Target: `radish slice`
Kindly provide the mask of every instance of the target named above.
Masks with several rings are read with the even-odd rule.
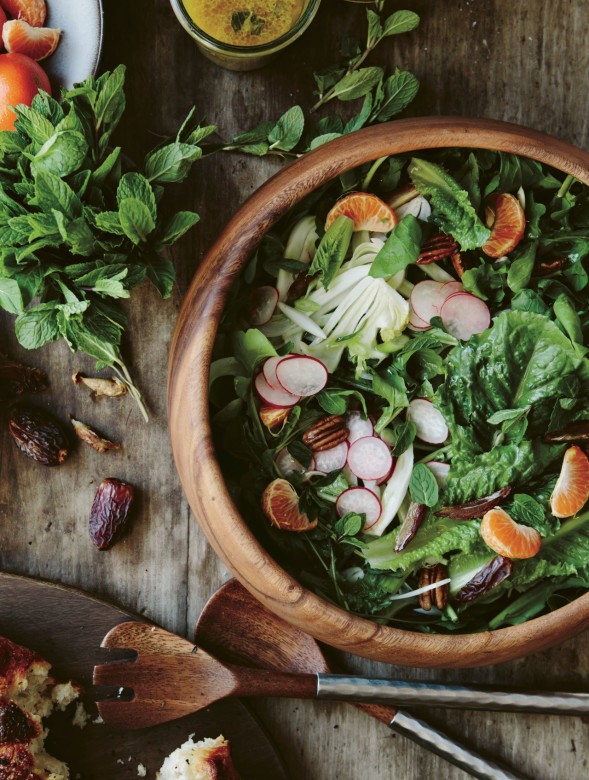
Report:
[[[397,458],[392,457],[392,464],[390,469],[388,473],[381,479],[377,480],[376,484],[379,486],[387,483],[392,476],[396,466]]]
[[[464,289],[462,283],[458,281],[444,283],[444,284],[441,292],[445,295],[445,300],[452,295],[459,292],[464,292]]]
[[[279,356],[268,357],[264,363],[262,368],[262,372],[267,383],[273,389],[282,391],[283,389],[280,384],[276,375],[276,367],[281,360],[286,358]]]
[[[276,308],[279,298],[278,290],[274,287],[266,285],[253,289],[250,294],[250,305],[248,317],[249,322],[253,327],[258,327],[267,323],[271,318]]]
[[[406,414],[407,419],[413,421],[416,426],[416,435],[423,441],[432,444],[440,444],[446,441],[449,433],[448,428],[442,415],[434,406],[431,402],[426,399],[419,398],[411,401]]]
[[[450,464],[438,461],[429,461],[426,465],[432,472],[440,488],[444,488],[446,485],[447,478],[450,468]]]
[[[441,308],[446,298],[443,292],[444,283],[431,280],[426,280],[415,285],[411,293],[410,301],[411,305],[417,316],[428,325],[432,317],[440,315]]]
[[[340,517],[350,512],[358,514],[364,514],[366,519],[363,530],[366,530],[377,522],[382,512],[382,506],[378,497],[370,490],[364,487],[352,487],[342,492],[338,498],[336,504],[336,509]]]
[[[307,471],[300,462],[291,455],[286,447],[285,447],[279,451],[275,458],[275,463],[278,469],[283,476],[286,477],[290,474],[294,473],[305,474]],[[310,468],[314,465],[311,462]]]
[[[330,449],[314,453],[314,457],[315,469],[325,474],[337,470],[343,469],[346,463],[348,454],[348,445],[345,441]]]
[[[449,296],[443,304],[440,315],[445,328],[452,335],[459,339],[467,341],[472,335],[481,333],[489,327],[491,322],[491,317],[489,309],[485,302],[470,293],[460,292]]]
[[[364,418],[360,412],[354,411],[349,414],[347,420],[347,426],[349,431],[348,440],[350,444],[361,438],[372,436],[374,431],[372,422],[368,419]]]
[[[350,447],[347,460],[351,470],[359,479],[377,481],[384,477],[390,472],[392,464],[392,456],[388,446],[379,437],[371,436],[356,440]]]
[[[412,329],[417,330],[426,330],[431,327],[429,323],[421,319],[415,312],[411,307],[410,314],[408,324]]]
[[[263,373],[259,373],[255,380],[255,388],[258,394],[265,404],[275,407],[282,407],[289,408],[296,405],[300,400],[300,396],[293,395],[285,390],[271,387],[265,378]]]
[[[319,360],[310,356],[291,355],[281,360],[276,367],[276,376],[281,386],[290,394],[305,397],[314,395],[324,388],[328,380],[328,371],[325,365]]]

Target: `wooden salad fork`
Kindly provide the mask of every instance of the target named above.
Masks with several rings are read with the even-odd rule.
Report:
[[[114,627],[102,642],[102,647],[132,650],[138,655],[134,660],[114,661],[94,667],[94,685],[118,688],[117,697],[98,701],[98,709],[105,723],[123,729],[138,729],[173,720],[202,709],[224,698],[233,697],[266,696],[419,705],[471,709],[577,715],[589,715],[589,694],[544,692],[500,691],[462,686],[382,679],[370,679],[356,676],[283,672],[224,664],[190,642],[163,629],[142,622],[127,622]]]

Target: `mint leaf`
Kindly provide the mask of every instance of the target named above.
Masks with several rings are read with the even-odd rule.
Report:
[[[119,212],[103,212],[96,215],[95,220],[96,226],[102,231],[122,236],[126,235],[125,231],[122,225]]]
[[[343,215],[336,219],[321,239],[309,269],[309,275],[318,274],[322,280],[323,285],[326,290],[342,264],[344,260],[350,245],[354,228],[354,221]]]
[[[329,99],[337,98],[342,101],[347,101],[356,99],[364,96],[374,88],[382,79],[384,72],[382,68],[373,66],[371,67],[362,68],[346,75],[333,86],[333,93]]]
[[[70,219],[81,216],[83,207],[80,199],[68,183],[56,175],[47,170],[39,170],[35,178],[35,197],[30,201],[30,205],[37,205],[42,211],[49,212],[55,209]]]
[[[135,198],[126,198],[120,202],[119,212],[120,224],[126,236],[136,245],[146,240],[149,235],[155,228],[155,222],[147,205],[143,202]]]
[[[289,151],[293,149],[301,139],[304,129],[305,120],[303,111],[300,106],[294,106],[281,116],[274,127],[268,135],[269,148]]]
[[[437,482],[431,470],[425,464],[418,464],[413,470],[409,485],[409,490],[413,501],[431,508],[438,502],[439,490]]]
[[[120,180],[117,190],[117,201],[119,208],[125,199],[136,199],[146,206],[153,220],[156,220],[157,210],[155,195],[152,187],[149,181],[141,174],[135,172],[131,172],[123,175]]]
[[[163,298],[165,299],[170,297],[176,277],[175,270],[171,260],[161,255],[151,255],[148,261],[146,270],[147,276]]]
[[[404,10],[393,12],[385,21],[383,27],[383,35],[388,36],[408,32],[414,29],[419,25],[420,18],[415,12]]]
[[[30,158],[35,173],[42,170],[47,171],[61,177],[71,174],[81,166],[88,152],[88,145],[83,135],[75,131],[57,131],[50,139],[46,141],[36,154]]]
[[[413,215],[406,215],[397,225],[388,237],[385,243],[373,260],[369,275],[377,278],[390,277],[415,262],[419,256],[421,244],[421,229],[418,221]]]
[[[147,156],[145,162],[145,171],[149,182],[168,183],[181,182],[186,178],[193,163],[202,156],[201,148],[189,144],[174,142],[154,151]]]
[[[180,211],[173,215],[163,227],[162,231],[162,235],[158,242],[160,246],[166,246],[174,243],[196,224],[197,224],[200,218],[197,213],[189,211]]]
[[[55,303],[43,303],[20,314],[15,321],[15,330],[18,341],[25,349],[35,349],[59,338],[60,333],[57,321],[58,310]]]
[[[252,375],[256,367],[260,361],[267,357],[276,356],[276,351],[265,335],[257,329],[248,329],[246,332],[238,331],[234,334],[233,340],[234,344],[234,352],[235,356],[244,367],[248,375]]]
[[[382,92],[382,98],[376,107],[375,114],[376,121],[383,122],[388,121],[394,116],[406,108],[414,99],[419,89],[420,84],[418,79],[411,72],[398,70],[384,81]]]
[[[23,310],[23,301],[21,291],[18,283],[15,279],[3,278],[0,277],[0,307],[6,311],[13,314],[20,314]]]

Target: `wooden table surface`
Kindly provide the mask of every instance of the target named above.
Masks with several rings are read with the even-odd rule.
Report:
[[[129,398],[93,403],[86,392],[73,386],[69,377],[75,369],[93,370],[92,361],[70,353],[62,342],[27,354],[16,345],[11,316],[0,314],[0,351],[45,368],[51,379],[51,391],[38,400],[65,419],[71,413],[124,443],[120,453],[100,455],[82,444],[62,467],[48,470],[21,456],[5,433],[0,438],[0,569],[74,585],[115,601],[179,633],[190,634],[202,605],[229,574],[209,547],[185,501],[174,468],[166,427],[166,368],[169,345],[181,300],[193,273],[218,231],[246,197],[282,164],[278,161],[223,155],[199,162],[187,182],[175,189],[178,207],[197,209],[203,220],[174,252],[179,278],[172,299],[164,302],[145,284],[131,301],[126,354],[151,409],[151,422],[146,426]],[[586,148],[589,142],[589,122],[586,107],[589,79],[586,0],[406,0],[389,0],[390,9],[409,7],[422,15],[421,27],[413,33],[387,42],[373,59],[415,71],[423,85],[410,114],[465,114],[515,121],[553,134]],[[312,71],[336,61],[340,36],[364,33],[364,7],[339,0],[326,0],[308,33],[268,69],[242,75],[220,70],[202,57],[177,22],[167,0],[104,0],[106,25],[103,67],[128,64],[128,108],[119,139],[136,158],[177,127],[192,104],[207,121],[218,124],[224,138],[278,115],[296,102],[308,108],[313,103]],[[294,780],[383,780],[431,777],[456,780],[467,776],[348,706],[279,701],[255,705],[290,765]],[[589,734],[581,719],[431,711],[426,718],[537,780],[579,780],[588,776]],[[586,635],[536,657],[482,670],[428,674],[347,659],[348,667],[374,673],[536,687],[574,686],[581,691],[589,671],[589,652]],[[97,552],[87,533],[88,513],[98,483],[108,475],[131,481],[139,489],[140,507],[131,534],[110,552]]]

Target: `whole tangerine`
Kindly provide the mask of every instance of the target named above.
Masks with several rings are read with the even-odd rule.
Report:
[[[42,89],[51,94],[51,86],[48,78],[42,67],[35,61],[29,57],[16,53],[0,54],[0,130],[13,130],[17,116],[11,107],[20,104],[31,105],[36,94]]]

